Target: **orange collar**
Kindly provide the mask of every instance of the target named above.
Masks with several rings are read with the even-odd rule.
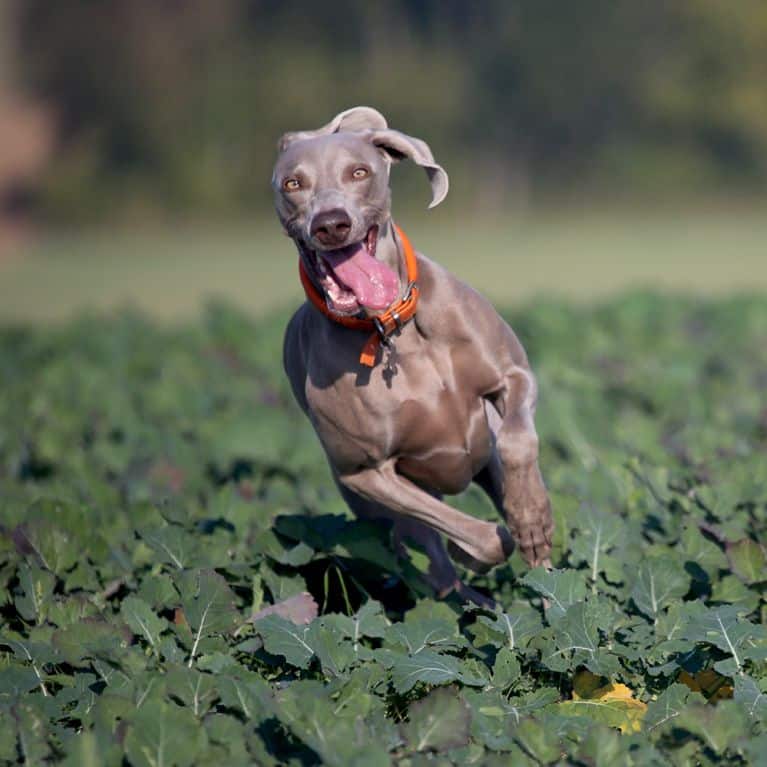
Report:
[[[382,315],[372,318],[361,318],[337,314],[328,308],[325,299],[312,282],[301,259],[299,259],[299,274],[308,300],[325,316],[344,327],[371,332],[370,336],[363,347],[360,357],[360,364],[374,368],[378,349],[381,344],[389,346],[391,334],[399,331],[404,325],[415,316],[419,294],[417,260],[411,243],[402,230],[394,224],[394,228],[403,245],[407,274],[408,286],[404,297],[390,306]]]

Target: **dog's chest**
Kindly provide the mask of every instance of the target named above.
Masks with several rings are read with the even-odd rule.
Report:
[[[394,359],[386,353],[364,382],[357,373],[347,372],[339,375],[330,386],[316,387],[309,382],[307,389],[310,416],[329,456],[339,472],[350,471],[394,458],[415,478],[436,486],[441,476],[449,483],[465,484],[486,461],[491,447],[491,438],[485,415],[482,388],[476,380],[476,371],[461,367],[466,355],[456,355],[448,345],[408,343],[406,338],[398,339]]]

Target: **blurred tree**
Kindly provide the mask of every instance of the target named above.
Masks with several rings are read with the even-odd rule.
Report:
[[[453,189],[475,189],[478,206],[502,206],[515,197],[576,187],[695,188],[725,181],[763,189],[767,186],[767,6],[760,0],[724,5],[716,0],[635,3],[630,0],[487,0],[479,5],[452,0],[393,0],[385,5],[341,0],[312,4],[291,0],[116,0],[104,4],[87,0],[26,0],[22,19],[23,55],[19,63],[29,83],[57,105],[61,120],[60,149],[47,174],[46,200],[51,215],[94,217],[159,208],[217,213],[249,211],[265,200],[276,138],[285,130],[318,125],[343,108],[362,102],[381,108],[393,125],[427,138],[456,179],[472,178]]]

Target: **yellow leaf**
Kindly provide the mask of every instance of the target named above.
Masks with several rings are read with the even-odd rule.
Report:
[[[585,670],[577,673],[573,680],[573,700],[564,702],[559,705],[560,713],[567,715],[579,715],[588,717],[620,729],[622,733],[640,731],[643,718],[647,707],[645,703],[634,698],[632,690],[624,684],[612,683],[608,680]]]
[[[678,681],[686,685],[693,691],[702,693],[710,702],[715,702],[733,697],[733,687],[728,677],[719,674],[712,668],[708,669],[691,674],[683,670],[678,674]]]

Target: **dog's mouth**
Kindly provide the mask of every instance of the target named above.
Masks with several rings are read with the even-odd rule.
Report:
[[[396,300],[399,286],[397,273],[375,257],[378,237],[378,226],[372,226],[362,240],[342,248],[326,251],[303,249],[322,289],[329,309],[338,314],[355,315],[366,309],[377,311],[385,309]]]

